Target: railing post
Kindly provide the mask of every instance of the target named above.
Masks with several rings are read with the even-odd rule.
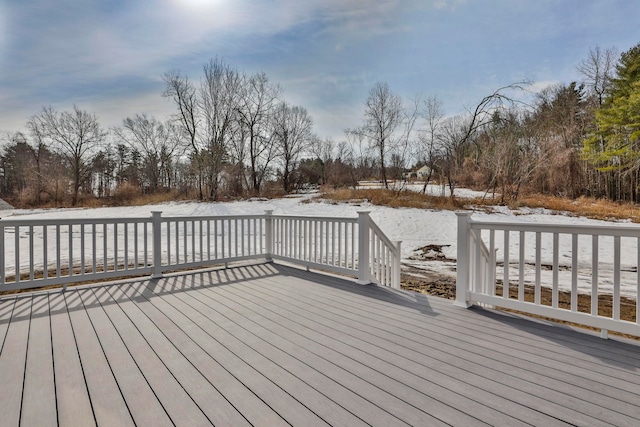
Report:
[[[163,275],[162,271],[161,250],[161,211],[152,211],[152,235],[153,253],[153,257],[152,278],[161,278]]]
[[[370,247],[369,243],[370,233],[370,228],[369,221],[370,223],[369,211],[358,211],[358,277],[357,284],[367,284],[371,283],[371,275],[369,262],[370,260]]]
[[[456,213],[458,218],[457,231],[457,257],[456,280],[456,299],[454,305],[466,308],[471,307],[466,296],[470,283],[470,232],[471,212],[461,211]]]
[[[395,241],[394,243],[396,252],[395,261],[393,265],[392,287],[395,289],[401,289],[401,280],[400,282],[401,274],[401,247],[402,241]]]
[[[265,257],[268,262],[272,262],[272,257],[274,245],[273,226],[273,219],[272,215],[274,210],[265,210],[265,241],[266,249]]]

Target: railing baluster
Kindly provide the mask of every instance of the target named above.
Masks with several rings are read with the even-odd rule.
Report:
[[[537,306],[541,304],[541,241],[541,233],[536,231],[535,250],[535,279],[534,302]]]
[[[199,255],[199,261],[203,262],[203,254],[204,256],[203,246],[204,242],[203,241],[203,221],[199,219],[198,226],[198,235]],[[194,254],[194,258],[195,260],[195,256]]]
[[[143,222],[143,237],[144,257],[144,265],[146,268],[149,264],[148,259],[148,225],[147,221]]]
[[[557,232],[553,234],[553,267],[552,290],[552,307],[558,309],[558,300],[559,296],[558,292],[559,266],[559,235]]]
[[[489,235],[490,246],[489,249],[489,278],[488,278],[490,286],[490,295],[495,296],[496,292],[496,265],[495,230],[491,229]]]
[[[475,272],[474,282],[476,291],[484,291],[483,287],[482,278],[482,270],[480,267],[482,264],[482,246],[481,233],[478,229],[474,239],[475,267],[476,265]]]
[[[342,222],[338,222],[338,229],[337,234],[338,242],[337,247],[338,245],[338,266],[341,267],[347,268],[346,262],[344,262],[343,255],[343,251],[346,247],[346,241],[345,237],[343,233],[343,225],[347,225]]]
[[[29,226],[29,277],[32,282],[34,279],[34,251],[33,230],[33,226]]]
[[[83,223],[81,224],[80,225],[80,275],[85,275],[85,224]]]
[[[103,244],[103,272],[107,273],[108,259],[108,254],[107,227],[107,222],[103,223],[103,234],[102,238]]]
[[[518,301],[524,301],[525,288],[524,287],[524,269],[525,263],[524,265],[525,257],[525,235],[524,231],[520,231],[519,236],[519,269],[518,292]]]
[[[114,250],[114,271],[118,271],[119,270],[118,251],[118,223],[114,221],[113,226]]]
[[[324,244],[326,240],[325,235],[326,221],[320,219],[319,224],[319,245],[320,257],[319,262],[323,264],[326,257],[325,253],[326,251],[326,247]]]
[[[173,224],[175,233],[174,232],[175,248],[175,261],[176,262],[172,263],[176,265],[179,264],[180,256],[180,225],[178,221],[172,221],[171,223]]]
[[[188,253],[189,252],[188,247],[188,222],[189,221],[186,220],[182,221],[183,229],[183,259],[185,264],[189,262]],[[178,264],[180,263],[178,258],[177,260]]]
[[[206,236],[207,246],[207,251],[206,249],[207,256],[207,260],[211,260],[211,220],[208,219],[206,222],[207,226]]]
[[[68,235],[69,233],[68,240],[68,275],[69,277],[73,276],[73,224],[69,224],[68,229]]]
[[[96,225],[95,221],[92,225],[92,273],[95,274],[97,273],[97,262],[96,229]],[[46,273],[44,274],[45,278],[46,278]],[[45,261],[45,266],[46,264],[46,259]],[[45,246],[46,248],[46,244],[45,242]]]
[[[128,252],[129,240],[129,229],[128,224],[126,221],[123,225],[124,228],[123,233],[124,240],[123,241],[124,248],[122,249],[124,250],[123,257],[123,261],[124,269],[125,271],[129,269],[129,256]]]
[[[354,270],[356,267],[356,249],[355,251],[356,245],[356,223],[352,223],[351,226],[351,265]],[[358,234],[358,238],[360,238],[359,236]]]
[[[138,222],[135,222],[134,225],[134,269],[140,268],[139,267],[139,235],[139,226]]]
[[[244,219],[240,219],[240,238],[241,244],[240,242],[241,248],[241,255],[244,256],[245,254],[245,234]]]
[[[599,239],[597,235],[592,235],[592,275],[591,298],[591,316],[597,316],[599,311],[598,308],[598,283],[599,254]]]
[[[227,246],[228,254],[229,258],[233,256],[232,245],[232,221],[235,225],[235,221],[234,221],[230,219],[228,220],[227,221],[227,228],[228,232],[227,241],[228,245]]]
[[[214,257],[215,259],[219,259],[218,252],[218,221],[217,219],[213,221],[214,227]]]
[[[574,232],[572,235],[572,255],[571,288],[571,312],[577,312],[578,308],[578,235]]]
[[[257,224],[259,220],[255,218],[252,220],[253,226],[253,253],[251,254],[255,255],[259,254],[259,250],[257,244]]]
[[[43,227],[43,279],[48,279],[48,228],[46,224]],[[0,232],[0,236],[2,239],[2,243],[4,243],[4,228],[3,226]],[[4,246],[1,252],[2,259],[1,263],[4,267]],[[0,274],[0,283],[4,283],[4,276]]]
[[[61,275],[61,241],[60,224],[56,225],[56,277],[60,277]],[[106,255],[106,251],[105,249],[105,253]]]
[[[167,265],[171,265],[171,255],[172,249],[171,240],[172,236],[171,229],[171,222],[172,221],[168,220],[165,222],[166,228],[166,233],[167,239],[166,237],[167,253]]]
[[[621,262],[621,240],[620,236],[614,236],[614,260],[613,297],[613,311],[612,315],[614,320],[620,320],[620,284]]]
[[[188,222],[191,226],[191,239],[190,237],[191,245],[191,262],[196,262],[196,221],[194,220],[189,220]],[[187,262],[189,261],[184,261]]]
[[[509,241],[510,236],[508,230],[504,230],[504,254],[503,277],[503,298],[509,299],[509,248],[510,250]]]

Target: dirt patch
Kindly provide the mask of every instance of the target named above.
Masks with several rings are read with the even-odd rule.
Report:
[[[419,248],[415,250],[413,255],[409,258],[410,260],[425,261],[451,261],[455,262],[455,260],[446,257],[442,249],[451,245],[442,245],[430,244]]]
[[[403,265],[401,276],[401,288],[407,290],[436,296],[448,299],[455,299],[455,278],[448,275],[427,270],[420,269],[407,265]]]

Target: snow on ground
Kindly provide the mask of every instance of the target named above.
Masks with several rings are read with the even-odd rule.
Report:
[[[87,209],[13,210],[2,211],[2,219],[40,219],[149,217],[152,211],[162,211],[163,216],[192,216],[262,214],[266,210],[273,210],[275,214],[348,217],[356,218],[359,211],[369,211],[372,218],[391,240],[401,240],[403,263],[424,269],[455,276],[456,241],[457,217],[454,212],[407,208],[392,208],[361,203],[333,203],[325,201],[308,200],[312,195],[306,196],[267,200],[259,199],[221,203],[175,202],[149,206]],[[557,224],[578,224],[586,227],[612,223],[565,215],[552,214],[542,209],[513,211],[497,207],[493,213],[481,211],[474,213],[473,218],[478,220]],[[622,276],[622,294],[635,298],[637,278],[637,238],[623,238],[621,252]],[[599,244],[599,292],[610,292],[612,288],[613,270],[613,238],[601,237]],[[579,290],[588,294],[591,290],[591,236],[581,236],[579,240]],[[563,235],[560,239],[560,288],[570,290],[571,278],[571,236]],[[525,283],[533,283],[535,275],[535,237],[528,234],[525,246]],[[449,261],[412,259],[425,245],[441,245],[443,254]],[[510,280],[517,280],[517,266],[519,233],[511,233],[510,257],[511,263]],[[552,236],[543,233],[542,244],[542,264],[550,265],[552,261]],[[500,264],[504,259],[502,233],[496,233],[497,260]],[[7,235],[5,245],[8,262],[13,245],[13,235]],[[542,282],[550,285],[552,271],[543,267]],[[34,238],[36,253],[42,250],[42,241]],[[497,277],[502,278],[502,267],[497,267]],[[11,268],[11,263],[7,262],[7,273]],[[483,235],[484,241],[488,243],[488,235]]]
[[[422,192],[424,185],[425,184],[420,182],[390,181],[389,184],[389,189],[402,190],[406,190],[418,192]],[[425,193],[429,195],[443,197],[449,197],[451,193],[447,185],[428,184]],[[465,188],[454,188],[454,195],[459,198],[468,199],[485,196],[485,192],[481,191],[472,190]],[[377,181],[360,181],[355,189],[379,189],[384,188],[383,184]]]

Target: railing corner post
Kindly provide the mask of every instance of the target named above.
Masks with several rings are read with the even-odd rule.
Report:
[[[396,289],[401,289],[401,247],[402,241],[395,241],[394,244],[395,244],[396,256],[393,266],[392,287]]]
[[[268,263],[273,261],[272,256],[274,247],[273,224],[273,210],[265,210],[265,247],[266,245],[265,252],[266,250],[265,257]]]
[[[161,211],[152,211],[152,235],[153,253],[153,257],[152,278],[161,278],[163,275],[162,269],[161,252]]]
[[[470,225],[472,212],[464,211],[458,211],[456,214],[458,219],[457,224],[457,257],[456,280],[456,299],[454,305],[466,308],[472,306],[467,299],[467,292],[470,287]]]
[[[369,262],[370,262],[369,244],[370,234],[370,220],[369,211],[358,211],[358,275],[357,284],[367,284],[371,283],[371,274]]]

